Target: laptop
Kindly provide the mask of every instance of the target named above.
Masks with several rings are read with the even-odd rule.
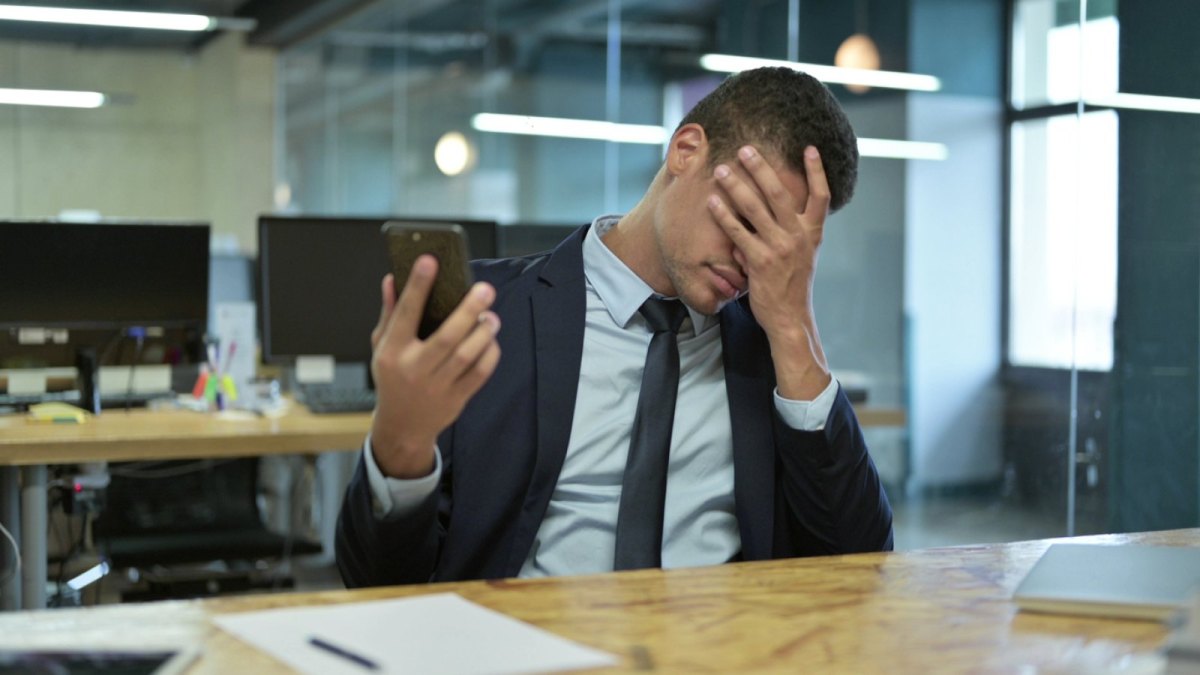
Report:
[[[1168,621],[1187,606],[1194,592],[1200,591],[1200,548],[1134,545],[1052,544],[1015,589],[1013,599],[1020,609],[1029,611]]]

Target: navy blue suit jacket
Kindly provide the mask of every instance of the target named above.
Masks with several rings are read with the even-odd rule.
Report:
[[[496,286],[494,309],[502,319],[501,358],[496,372],[468,404],[457,422],[438,437],[443,469],[440,488],[407,517],[382,521],[374,517],[365,467],[361,459],[345,495],[336,535],[337,563],[347,587],[517,576],[528,554],[558,480],[570,437],[582,351],[586,304],[582,254],[585,226],[551,252],[519,258],[474,263],[475,276]],[[892,513],[850,403],[840,391],[823,431],[807,432],[787,428],[778,415],[773,398],[775,378],[768,342],[744,301],[729,304],[720,314],[723,360],[732,425],[736,512],[742,544],[741,558],[747,560],[884,550],[892,548]]]

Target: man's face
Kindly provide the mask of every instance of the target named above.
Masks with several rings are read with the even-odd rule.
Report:
[[[710,195],[718,195],[730,208],[734,206],[728,195],[713,177],[713,170],[717,164],[724,164],[759,197],[766,212],[771,213],[761,189],[735,156],[710,166],[700,152],[685,169],[676,175],[668,187],[656,220],[655,235],[664,271],[676,294],[691,308],[707,314],[715,314],[727,303],[747,291],[749,283],[733,243],[715,219],[706,203]],[[808,191],[806,180],[800,173],[786,167],[782,161],[772,159],[768,162],[775,169],[780,181],[793,196],[795,204],[803,205],[807,201]],[[743,225],[749,225],[748,218],[739,213]]]

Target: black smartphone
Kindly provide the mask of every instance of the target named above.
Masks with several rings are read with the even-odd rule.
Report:
[[[417,258],[423,254],[433,255],[438,261],[438,271],[420,322],[418,337],[424,339],[433,333],[459,304],[471,286],[473,278],[469,265],[467,236],[463,228],[456,224],[389,221],[381,228],[386,237],[398,298]]]

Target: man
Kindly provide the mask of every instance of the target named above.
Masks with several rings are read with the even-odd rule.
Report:
[[[673,133],[663,165],[642,200],[627,215],[603,217],[569,237],[552,252],[473,265],[479,281],[439,330],[422,342],[415,334],[437,266],[430,256],[419,260],[397,301],[391,277],[384,279],[382,317],[372,336],[378,404],[363,456],[346,494],[337,532],[337,562],[347,586],[599,572],[649,566],[678,567],[730,561],[891,549],[891,511],[851,407],[827,368],[812,309],[813,277],[826,214],[850,200],[858,159],[854,133],[831,93],[811,76],[774,67],[737,74],[698,104]]]

